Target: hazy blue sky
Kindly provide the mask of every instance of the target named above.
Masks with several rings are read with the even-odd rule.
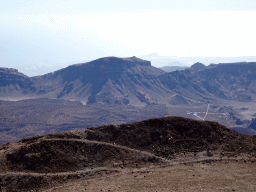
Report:
[[[136,55],[137,56],[154,53],[164,56],[248,56],[256,56],[255,48],[256,42],[256,29],[255,25],[256,15],[256,0],[250,0],[174,0],[132,0],[128,1],[106,0],[97,0],[91,1],[75,0],[0,0],[0,67],[9,67],[20,68],[24,66],[34,67],[66,65],[90,60],[106,56],[118,56],[123,57]]]

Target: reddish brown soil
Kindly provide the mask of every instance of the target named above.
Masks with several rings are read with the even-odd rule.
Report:
[[[246,188],[250,191],[254,186],[255,172],[250,172],[250,176],[241,174],[239,176],[226,174],[224,169],[233,168],[242,165],[241,171],[250,170],[255,171],[256,137],[238,133],[214,122],[198,121],[177,117],[165,117],[157,119],[150,119],[142,122],[117,125],[107,125],[93,128],[69,131],[61,133],[23,139],[15,143],[10,143],[0,146],[0,184],[3,190],[11,191],[52,190],[57,187],[59,191],[77,191],[81,189],[85,190],[84,186],[88,186],[89,191],[122,191],[112,186],[123,187],[123,191],[142,191],[153,190],[166,191],[167,187],[163,182],[173,182],[167,190],[185,191],[189,189],[196,191],[202,188],[208,191],[213,191],[215,184],[220,190],[224,189],[224,182],[220,182],[221,178],[226,179],[230,190],[233,190],[232,185],[239,191],[243,185],[233,183],[237,179],[248,183],[251,177],[251,184]],[[202,175],[199,177],[186,177],[187,169],[193,169],[194,175]],[[207,171],[201,170],[199,164],[209,164]],[[132,172],[136,172],[138,178],[145,176],[146,180],[135,179]],[[81,188],[74,189],[76,182]],[[215,170],[212,178],[210,169]],[[184,184],[187,179],[191,182]],[[112,189],[107,188],[111,183]],[[151,175],[152,170],[156,170]],[[211,178],[215,181],[210,182]]]
[[[84,191],[107,192],[109,191],[114,192],[126,191],[127,192],[135,192],[139,191],[146,192],[154,192],[181,191],[185,192],[190,191],[194,192],[199,191],[211,192],[222,191],[229,192],[238,191],[242,192],[247,191],[256,191],[256,168],[255,163],[247,162],[220,161],[222,162],[202,163],[196,163],[188,165],[181,164],[179,165],[164,167],[155,167],[140,169],[128,169],[123,172],[107,175],[86,180],[83,179],[61,184],[45,191],[58,192],[63,192],[76,191],[80,192]]]

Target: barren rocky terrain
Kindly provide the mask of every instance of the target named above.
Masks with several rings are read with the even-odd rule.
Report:
[[[166,106],[157,105],[141,107],[141,108],[123,105],[99,104],[83,105],[81,102],[69,101],[58,99],[28,99],[30,100],[14,101],[0,101],[0,145],[9,142],[17,141],[23,138],[28,137],[42,135],[76,129],[85,128],[107,124],[117,124],[129,122],[133,122],[143,120],[150,118],[162,117],[168,115]]]
[[[208,103],[212,114],[207,116],[207,120],[216,121],[228,127],[243,133],[254,135],[256,131],[250,124],[255,115],[256,81],[255,77],[256,63],[251,62],[218,64],[206,66],[198,62],[187,69],[168,73],[151,66],[151,62],[134,57],[128,58],[106,57],[89,62],[70,66],[52,73],[34,77],[28,77],[14,69],[0,68],[0,144],[12,141],[16,141],[24,137],[33,136],[68,130],[76,128],[84,128],[112,123],[121,123],[138,121],[150,118],[172,115],[198,119],[203,119]],[[202,112],[198,116],[191,112]],[[227,115],[217,115],[223,112]]]
[[[116,124],[139,121],[147,119],[168,116],[179,116],[199,120],[204,118],[209,121],[216,121],[225,126],[246,134],[254,135],[256,132],[253,124],[250,125],[250,121],[245,119],[244,116],[248,116],[253,113],[253,105],[247,104],[245,103],[239,107],[235,108],[218,105],[209,105],[208,114],[205,118],[205,114],[207,110],[207,105],[191,106],[177,106],[167,107],[164,105],[147,105],[143,107],[136,107],[127,105],[107,104],[96,104],[84,105],[80,102],[76,101],[69,101],[61,99],[27,99],[29,100],[13,101],[0,101],[0,144],[17,141],[23,138],[28,137],[42,135],[70,130],[92,127],[107,124]]]
[[[221,161],[214,160],[207,163],[203,161],[194,163],[183,163],[175,165],[163,166],[165,167],[157,166],[150,166],[143,168],[132,168],[120,169],[119,172],[99,177],[95,176],[92,178],[86,180],[80,179],[59,185],[46,190],[44,191],[54,191],[58,192],[65,191],[105,191],[103,192],[112,191],[116,192],[123,191],[130,191],[135,192],[139,191],[152,192],[158,191],[162,192],[171,191],[184,191],[182,192],[190,191],[194,192],[199,191],[211,192],[220,191],[256,191],[256,185],[255,176],[256,178],[255,162],[247,161],[248,162],[229,160],[226,159]]]
[[[0,184],[3,191],[121,191],[237,191],[254,191],[256,184],[255,175],[256,137],[242,134],[227,128],[215,122],[199,121],[178,117],[165,117],[156,119],[151,119],[139,122],[115,125],[105,125],[92,128],[75,130],[35,137],[26,138],[14,143],[5,144],[0,146]]]
[[[45,75],[34,77],[27,77],[14,69],[0,68],[0,145],[0,183],[1,191],[183,191],[255,191],[256,136],[249,135],[255,135],[256,63],[246,63],[212,64],[206,67],[199,62],[188,69],[168,73],[151,66],[150,62],[135,57],[127,58],[105,57],[87,63],[77,64]]]
[[[134,122],[156,117],[170,116],[178,116],[200,120],[204,119],[218,122],[228,127],[243,133],[254,135],[256,131],[251,121],[255,118],[256,78],[255,80],[256,63],[230,63],[206,66],[200,63],[196,63],[187,69],[168,73],[151,66],[151,62],[134,57],[128,58],[106,57],[89,62],[70,66],[52,73],[34,77],[28,77],[14,69],[0,68],[0,144],[15,141],[28,136],[34,136],[81,128],[85,128],[107,124]],[[210,105],[208,114],[206,115],[207,105]]]
[[[20,73],[16,69],[0,68],[0,100],[18,100],[32,98],[43,98],[72,100],[84,102],[86,104],[98,103],[115,104],[120,104],[136,106],[140,106],[160,104],[171,105],[188,105],[192,106],[204,103],[221,104],[231,101],[239,103],[248,102],[253,102],[256,97],[256,73],[256,63],[251,62],[216,64],[205,66],[199,62],[187,69],[168,73],[152,66],[150,61],[143,60],[135,57],[127,58],[107,57],[95,60],[87,63],[72,65],[66,68],[45,75],[33,77],[28,77]]]

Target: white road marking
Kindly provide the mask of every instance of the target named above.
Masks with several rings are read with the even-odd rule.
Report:
[[[187,114],[190,114],[195,116],[204,121],[207,115],[216,114],[227,116],[226,113],[208,113],[210,104],[208,104],[207,111],[205,112],[187,112]],[[203,118],[197,115],[199,114],[205,114],[204,118]]]

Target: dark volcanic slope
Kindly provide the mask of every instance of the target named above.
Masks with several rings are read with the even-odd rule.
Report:
[[[18,70],[10,68],[0,68],[0,86],[5,86],[18,84],[19,85],[22,87],[23,87],[28,84],[29,84],[28,77],[24,75],[23,74],[18,72]]]
[[[115,143],[138,149],[150,151],[156,153],[157,155],[165,157],[170,156],[175,152],[188,151],[216,150],[218,148],[226,151],[230,151],[239,153],[243,152],[256,151],[255,141],[256,137],[242,134],[227,128],[221,125],[216,122],[200,121],[178,117],[163,117],[165,118],[151,119],[136,123],[117,125],[102,126],[95,128],[89,128],[86,132],[86,139]]]
[[[150,62],[134,57],[128,58],[106,57],[82,64],[73,65],[61,70],[41,76],[29,78],[11,69],[1,69],[0,99],[47,98],[55,99],[59,98],[69,100],[81,101],[86,104],[98,103],[119,104],[138,106],[149,104],[188,105],[194,105],[200,103],[226,103],[227,100],[239,102],[250,102],[255,100],[256,96],[256,63],[238,63],[211,65],[207,67],[200,63],[196,63],[189,69],[167,73],[150,65]]]
[[[166,118],[151,119],[135,123],[116,125],[106,125],[93,128],[69,131],[61,133],[23,139],[15,143],[10,143],[0,146],[0,185],[11,191],[18,191],[50,186],[51,181],[58,180],[62,182],[68,179],[90,174],[94,170],[100,174],[105,170],[114,170],[118,167],[142,167],[149,163],[160,163],[163,165],[176,158],[179,154],[192,153],[194,157],[200,152],[205,151],[210,158],[213,154],[218,158],[228,157],[245,156],[251,158],[255,158],[256,146],[256,137],[242,134],[222,126],[215,122],[198,121],[177,117],[164,117]]]
[[[0,100],[15,100],[30,99],[29,102],[0,102],[0,143],[15,141],[23,137],[39,135],[73,129],[112,123],[132,122],[153,117],[164,116],[168,114],[189,117],[187,112],[193,112],[192,106],[202,107],[194,112],[205,112],[206,102],[219,106],[216,110],[210,109],[210,113],[226,113],[230,120],[216,114],[207,116],[221,123],[227,125],[245,133],[244,127],[248,126],[248,121],[255,117],[256,81],[256,63],[236,63],[205,66],[199,62],[189,69],[167,73],[151,66],[150,62],[135,57],[127,58],[106,57],[82,64],[73,65],[55,72],[40,76],[30,78],[12,69],[0,68]],[[135,106],[144,107],[151,107],[149,114],[147,109],[131,108]],[[76,102],[66,105],[67,100]],[[175,110],[182,105],[188,107]],[[251,134],[255,132],[246,132]]]
[[[230,64],[220,64],[216,65],[212,64],[208,67],[204,67],[201,69],[189,69],[181,71],[177,71],[166,74],[159,76],[159,78],[162,84],[177,93],[181,95],[204,102],[208,100],[216,103],[220,101],[220,99],[237,101],[242,102],[249,102],[255,100],[256,88],[256,63],[232,63]]]
[[[41,172],[49,171],[50,172],[74,170],[78,170],[83,168],[96,161],[93,166],[103,165],[107,159],[115,160],[115,158],[120,158],[119,153],[117,149],[113,150],[108,148],[116,148],[130,150],[140,150],[149,152],[157,156],[171,159],[175,153],[186,152],[198,152],[206,150],[214,151],[218,150],[222,151],[231,152],[235,154],[246,153],[252,153],[256,152],[256,137],[243,134],[237,132],[229,129],[215,122],[199,121],[178,117],[163,117],[165,118],[151,119],[135,123],[116,125],[106,125],[98,127],[64,132],[37,137],[26,138],[16,143],[5,144],[0,147],[1,156],[0,156],[2,164],[0,166],[0,171],[18,171]],[[102,145],[105,146],[106,151],[103,150]]]
[[[107,58],[103,58],[84,64],[74,65],[56,72],[42,77],[44,83],[49,79],[53,82],[60,81],[60,90],[54,93],[57,98],[71,99],[84,101],[88,104],[95,103],[101,103],[132,104],[136,105],[144,102],[149,104],[155,102],[164,96],[161,94],[162,90],[158,88],[158,84],[155,76],[165,73],[156,68],[152,67],[149,61],[142,60],[135,57],[129,58],[123,58],[109,57]],[[47,96],[52,94],[53,87],[45,90]]]
[[[124,104],[137,105],[141,105],[159,103],[163,100],[168,92],[157,79],[157,76],[166,73],[161,70],[151,66],[150,62],[135,57],[125,58],[108,57],[99,59],[83,64],[73,65],[55,72],[42,76],[27,79],[33,83],[33,87],[36,87],[33,92],[21,93],[20,96],[9,94],[9,99],[18,99],[26,97],[31,98],[49,98],[54,99],[59,98],[71,100],[78,100],[88,104],[95,103]],[[0,98],[4,98],[0,92]]]
[[[1,99],[7,99],[11,97],[20,97],[26,98],[26,96],[22,96],[35,91],[35,87],[33,87],[33,83],[31,79],[23,74],[18,72],[18,70],[10,68],[0,68],[0,93]]]

